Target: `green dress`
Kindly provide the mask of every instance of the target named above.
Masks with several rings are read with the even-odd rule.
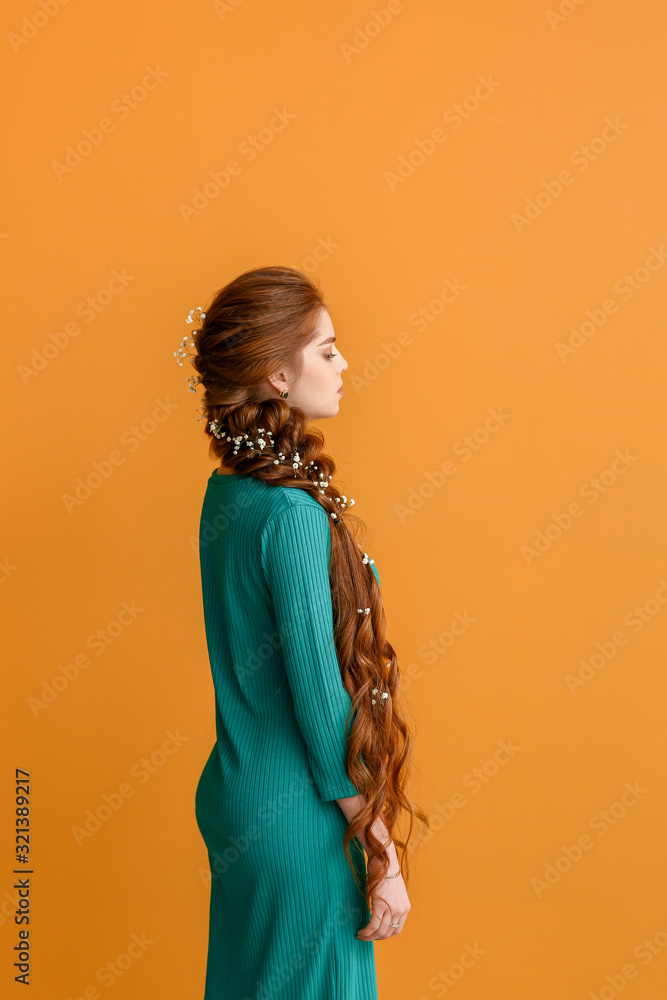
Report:
[[[200,520],[199,545],[205,630],[215,697],[216,741],[198,782],[195,798],[195,816],[208,853],[211,876],[208,948],[204,1000],[377,1000],[374,942],[356,939],[356,932],[367,924],[371,913],[356,885],[341,843],[347,821],[335,799],[358,794],[347,774],[345,722],[351,700],[341,681],[334,639],[332,604],[328,571],[331,539],[328,514],[312,496],[300,489],[274,485],[240,474],[220,475],[214,469],[207,483]],[[367,861],[356,837],[349,845],[359,879],[365,878]]]

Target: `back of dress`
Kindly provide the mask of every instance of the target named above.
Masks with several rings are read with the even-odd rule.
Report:
[[[358,793],[347,775],[345,725],[352,701],[342,684],[335,646],[329,577],[330,531],[327,513],[314,498],[301,489],[271,485],[247,476],[213,473],[208,481],[202,509],[199,537],[204,622],[215,697],[216,741],[196,789],[196,818],[207,848],[212,875],[205,1000],[257,1000],[265,994],[275,1000],[377,1000],[373,942],[354,937],[371,915],[356,885],[341,844],[347,822],[335,800]],[[365,877],[365,858],[357,840],[350,845],[360,880]]]

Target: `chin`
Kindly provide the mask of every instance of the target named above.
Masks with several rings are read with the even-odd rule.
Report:
[[[316,420],[325,419],[333,417],[337,415],[339,411],[339,404],[335,404],[330,410],[318,412],[315,416],[310,417],[311,420]]]

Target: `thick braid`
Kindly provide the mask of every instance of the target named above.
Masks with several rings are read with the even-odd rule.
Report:
[[[366,804],[343,833],[343,845],[352,874],[369,908],[375,891],[388,871],[389,858],[373,828],[381,816],[395,845],[403,854],[399,865],[408,877],[407,843],[416,817],[429,829],[428,814],[410,801],[406,788],[415,731],[402,704],[397,653],[387,637],[383,600],[370,560],[357,541],[358,532],[363,538],[365,524],[348,508],[354,504],[335,487],[336,464],[324,448],[324,437],[319,428],[309,429],[310,419],[303,409],[266,393],[271,374],[286,364],[298,374],[300,353],[311,343],[319,310],[327,307],[320,289],[311,278],[293,269],[276,266],[252,269],[218,290],[206,310],[191,310],[186,322],[192,329],[192,338],[184,337],[175,356],[180,363],[189,358],[197,374],[187,379],[191,393],[203,385],[202,411],[211,457],[221,461],[229,471],[274,485],[307,490],[326,511],[331,527],[330,576],[335,645],[343,685],[350,696],[354,721],[347,736],[347,770],[353,785],[365,796]],[[366,878],[362,880],[350,852],[351,841],[364,832],[369,863]],[[410,819],[406,840],[400,839],[396,826],[404,810]]]
[[[313,433],[303,433],[305,413],[278,400],[265,400],[260,403],[248,403],[232,407],[217,407],[218,417],[209,421],[210,434],[219,441],[228,444],[219,452],[224,464],[243,474],[278,484],[299,486],[310,491],[326,510],[335,524],[340,525],[346,507],[354,505],[355,501],[339,495],[331,483],[332,460],[322,453],[322,439]],[[314,457],[309,460],[303,457],[310,454],[319,458],[319,463]],[[275,431],[270,428],[269,424],[273,424]],[[286,474],[290,481],[285,482]]]

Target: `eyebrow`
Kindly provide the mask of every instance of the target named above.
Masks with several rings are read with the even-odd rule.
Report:
[[[321,342],[318,346],[323,346],[327,344],[335,342],[336,338],[337,337],[333,336],[326,340]]]

